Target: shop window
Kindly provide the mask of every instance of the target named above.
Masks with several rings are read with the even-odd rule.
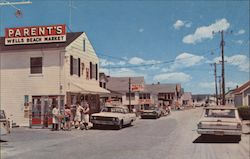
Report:
[[[102,87],[102,82],[99,82],[99,86]]]
[[[77,74],[78,70],[77,71],[78,66],[77,68],[78,65],[78,62],[76,58],[75,60],[73,57],[73,74]]]
[[[86,42],[84,38],[83,43],[83,50],[85,53],[86,49]]]
[[[146,99],[150,99],[150,94],[148,92],[146,95]]]
[[[135,93],[130,93],[130,98],[131,100],[135,100]],[[126,100],[129,100],[129,93],[126,93]]]
[[[41,74],[42,72],[42,57],[31,57],[30,60],[30,73],[33,74]]]
[[[92,66],[92,62],[90,62],[90,72],[89,70],[90,74],[90,77],[88,78],[92,79],[92,69],[93,71]]]
[[[81,63],[81,71],[82,77],[84,74],[84,70],[85,68],[84,63]]]
[[[88,67],[87,69],[86,67],[86,79],[89,80],[89,72],[90,72]]]
[[[80,65],[81,61],[80,58],[76,59],[77,58],[73,58],[73,56],[70,56],[70,74],[73,75],[74,74],[79,76],[80,78],[81,72],[81,68],[80,70],[81,65],[81,63]]]
[[[92,79],[96,79],[96,65],[94,64],[92,64]]]
[[[143,99],[143,94],[139,94],[139,99]]]
[[[95,64],[95,68],[96,80],[98,80],[98,64]]]

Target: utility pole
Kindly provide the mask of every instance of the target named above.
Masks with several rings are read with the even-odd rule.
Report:
[[[218,96],[217,83],[217,69],[216,71],[217,67],[216,69],[216,63],[212,64],[214,65],[214,71],[215,85],[215,90],[216,96],[215,94],[216,100],[216,105],[218,105]]]
[[[131,78],[129,76],[129,109],[131,109]]]
[[[222,103],[222,90],[221,86],[222,88],[221,83],[221,76],[217,76],[219,79],[219,92],[220,96],[219,94],[220,102],[221,105]]]
[[[225,77],[224,62],[224,44],[225,46],[224,37],[224,32],[223,30],[219,33],[221,33],[221,45],[220,43],[221,49],[222,63],[222,72],[221,76],[222,80],[222,105],[225,105]]]
[[[12,2],[8,2],[7,0],[4,0],[0,2],[0,10],[2,6],[10,6],[14,8],[15,10],[16,8],[16,13],[15,13],[17,17],[22,15],[21,11],[22,10],[18,8],[14,5],[23,5],[32,4],[32,2],[30,1]],[[0,36],[2,35],[3,21],[2,22],[3,18],[1,18],[0,23]],[[2,13],[0,13],[0,14],[4,14]],[[3,15],[0,16],[3,17]]]

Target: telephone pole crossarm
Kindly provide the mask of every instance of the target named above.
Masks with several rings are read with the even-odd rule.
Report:
[[[11,5],[11,6],[16,5],[21,5],[32,4],[32,2],[30,1],[14,2],[10,2],[6,1],[4,2],[0,2],[0,6],[4,6]]]

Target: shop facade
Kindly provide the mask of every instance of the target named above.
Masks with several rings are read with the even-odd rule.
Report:
[[[35,28],[38,30],[35,37],[41,41],[30,40],[33,36],[26,34],[16,37],[17,32],[16,28],[11,30],[9,34],[4,37],[0,37],[0,103],[1,109],[4,109],[8,118],[18,125],[23,126],[36,126],[49,127],[51,123],[51,111],[53,106],[58,105],[62,112],[65,104],[72,106],[78,101],[86,100],[89,104],[92,112],[97,112],[100,108],[99,95],[110,92],[100,87],[99,86],[99,60],[92,45],[88,39],[86,33],[82,32],[66,33],[66,29],[65,25],[58,25],[54,26],[46,26],[26,27],[18,28],[21,34]],[[48,27],[53,27],[56,31],[47,32]],[[46,31],[40,34],[39,30]]]

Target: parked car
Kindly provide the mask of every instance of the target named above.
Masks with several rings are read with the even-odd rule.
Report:
[[[204,107],[205,105],[205,103],[203,102],[196,102],[195,105],[195,107]]]
[[[154,119],[160,118],[162,113],[160,109],[156,107],[152,106],[150,107],[148,107],[150,108],[146,110],[142,110],[141,113],[141,117],[142,119],[147,118],[156,118]]]
[[[136,119],[136,114],[134,113],[130,113],[128,108],[124,106],[108,106],[104,108],[103,108],[101,112],[100,113],[96,113],[91,115],[91,124],[92,122],[94,127],[95,127],[99,125],[109,125],[114,126],[118,129],[124,128],[122,127],[125,125],[131,125]]]
[[[0,110],[0,129],[1,135],[5,135],[9,133],[10,133],[10,122],[7,120],[4,110]]]
[[[242,129],[242,125],[241,120],[239,117],[238,111],[235,107],[223,106],[217,106],[215,107],[205,107],[201,118],[197,126],[198,126],[197,133],[203,135],[218,135],[222,136],[225,135],[229,135],[236,136],[240,141],[241,139]]]

